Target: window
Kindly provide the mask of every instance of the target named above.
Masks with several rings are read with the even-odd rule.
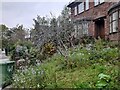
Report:
[[[104,2],[104,0],[94,0],[94,6],[96,6]]]
[[[77,14],[77,5],[74,10],[75,14],[76,16]]]
[[[102,2],[103,4],[104,0],[99,0],[101,4]]]
[[[111,24],[112,20],[112,16],[111,15],[109,21],[110,19],[110,33],[112,33],[112,22]]]
[[[86,10],[90,9],[89,8],[89,0],[86,0]]]
[[[88,35],[88,23],[83,23],[83,35]]]
[[[83,2],[78,5],[79,9],[79,13],[83,12],[84,10],[84,2]]]
[[[98,5],[99,4],[99,0],[94,0],[94,6]]]
[[[77,33],[78,29],[77,25],[74,25],[75,32],[73,33],[75,37],[77,37]]]
[[[110,17],[110,33],[117,32],[118,28],[118,12],[115,12],[111,14]]]

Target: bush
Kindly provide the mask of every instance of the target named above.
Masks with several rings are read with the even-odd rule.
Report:
[[[45,84],[46,76],[46,75],[43,69],[40,67],[34,68],[36,67],[30,67],[30,68],[20,71],[19,70],[15,73],[17,74],[14,74],[13,83],[13,87],[16,88],[43,88],[47,85]]]
[[[51,42],[46,43],[43,47],[43,54],[47,56],[51,56],[56,52],[56,48],[54,44]]]
[[[117,60],[113,60],[119,57],[118,56],[118,48],[116,48],[104,47],[104,43],[103,42],[99,42],[99,44],[93,44],[93,47],[95,48],[86,49],[86,47],[77,47],[73,49],[69,49],[71,50],[67,52],[67,56],[65,57],[63,56],[58,54],[54,55],[46,60],[47,61],[43,63],[42,62],[40,66],[36,66],[35,68],[29,67],[31,68],[24,70],[26,71],[17,72],[14,77],[14,85],[17,87],[35,87],[44,88],[48,87],[49,88],[53,88],[60,87],[60,85],[65,84],[65,85],[71,83],[76,88],[88,88],[92,87],[97,88],[117,87],[119,86],[115,85],[117,81],[116,79],[117,77],[117,71],[113,70],[117,68],[114,64],[115,63],[109,63]],[[43,56],[43,54],[39,53],[38,54],[39,50],[32,48],[30,51],[31,56],[30,60],[32,61],[32,60],[34,61],[39,58]],[[74,76],[75,80],[78,80],[77,82],[73,80],[74,81],[70,81],[70,79],[69,75]],[[35,74],[40,71],[44,71],[45,74],[44,75],[40,77],[41,74]],[[79,81],[79,78],[82,77],[84,82]],[[51,49],[43,49],[47,51],[46,54],[50,54],[48,53],[47,52]],[[112,68],[110,67],[115,68],[112,70],[108,68]],[[99,45],[100,43],[100,47],[95,45]],[[64,81],[67,80],[71,82]],[[38,81],[36,80],[38,77]],[[92,78],[96,77],[95,78],[95,79]],[[72,72],[73,70],[73,74]],[[98,78],[97,76],[98,74]],[[90,82],[89,80],[90,78]],[[41,81],[42,79],[42,83]],[[88,79],[88,83],[87,81]],[[114,81],[115,79],[115,83]],[[66,80],[63,80],[64,79]]]

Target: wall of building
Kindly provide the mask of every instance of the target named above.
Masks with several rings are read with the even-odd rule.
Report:
[[[94,20],[101,17],[106,16],[104,19],[105,23],[105,28],[104,26],[105,30],[105,36],[106,40],[109,36],[110,39],[116,40],[118,36],[117,34],[111,35],[109,35],[109,20],[108,9],[114,4],[116,3],[114,2],[105,2],[100,4],[96,6],[94,6],[94,2],[90,2],[89,5],[89,9],[77,15],[74,15],[74,8],[75,7],[71,8],[71,14],[72,12],[71,16],[73,20],[77,20],[78,18],[81,19],[86,17],[90,18],[89,17],[93,19]],[[89,25],[89,34],[93,36],[95,36],[95,22],[93,21],[91,21]]]

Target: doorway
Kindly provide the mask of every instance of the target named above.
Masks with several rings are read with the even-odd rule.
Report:
[[[104,19],[103,18],[101,19],[97,19],[95,22],[95,38],[98,38],[99,37],[103,39],[105,38],[105,34],[104,25]]]

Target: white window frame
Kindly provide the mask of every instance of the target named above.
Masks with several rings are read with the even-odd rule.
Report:
[[[75,6],[74,9],[74,14],[77,15],[77,6]]]
[[[79,4],[78,7],[79,13],[85,12],[84,11],[84,2],[83,2]]]
[[[86,0],[85,9],[88,10],[89,8],[89,0]]]

